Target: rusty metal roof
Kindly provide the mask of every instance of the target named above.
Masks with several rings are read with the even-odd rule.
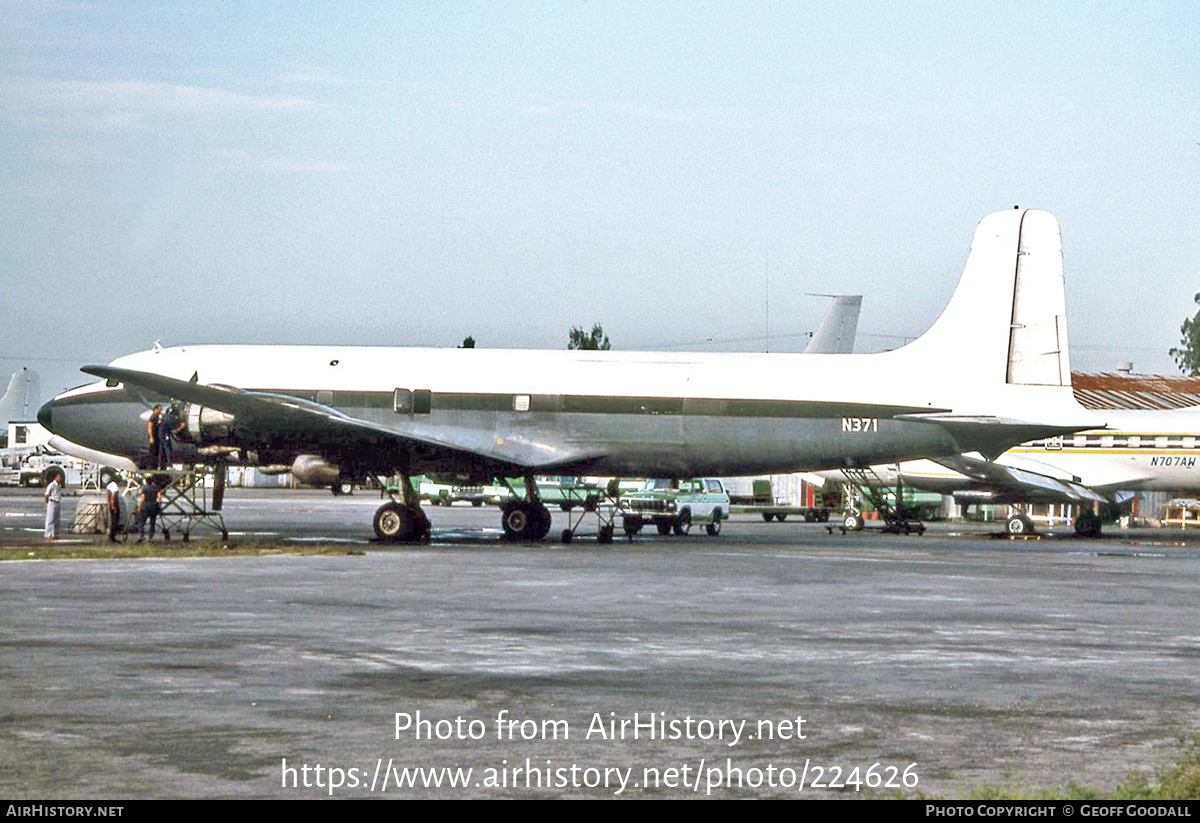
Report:
[[[1072,373],[1072,384],[1075,396],[1084,407],[1091,409],[1169,409],[1200,405],[1200,377],[1145,375],[1118,373]]]

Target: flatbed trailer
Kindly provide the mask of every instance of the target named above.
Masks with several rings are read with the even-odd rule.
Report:
[[[766,479],[756,479],[752,482],[750,494],[730,494],[730,514],[739,514],[760,515],[765,522],[784,522],[790,517],[801,518],[806,522],[827,522],[833,513],[841,509],[830,505],[796,505],[786,502],[787,498],[775,496],[771,481]],[[836,502],[827,499],[822,495],[818,498],[825,503]]]
[[[731,514],[741,514],[760,515],[765,522],[784,522],[790,517],[803,518],[805,522],[827,522],[835,510],[829,507],[821,506],[814,506],[810,507],[767,504],[731,504],[730,509]]]

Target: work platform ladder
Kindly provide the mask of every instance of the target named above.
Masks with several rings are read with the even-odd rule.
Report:
[[[899,534],[923,534],[926,526],[918,519],[908,517],[905,513],[902,478],[898,471],[894,493],[894,503],[888,499],[887,486],[874,470],[869,468],[842,469],[843,473],[853,484],[857,485],[885,521],[884,532]]]
[[[185,466],[181,469],[167,469],[142,472],[139,476],[143,482],[148,478],[162,486],[163,494],[158,521],[163,530],[164,538],[169,541],[172,532],[181,533],[183,542],[189,542],[192,531],[202,526],[220,532],[222,543],[228,543],[229,535],[221,513],[225,488],[226,466]],[[213,476],[212,493],[210,499],[207,478]]]

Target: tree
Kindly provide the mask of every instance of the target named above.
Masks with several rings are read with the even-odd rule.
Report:
[[[1181,372],[1188,376],[1200,376],[1200,310],[1192,319],[1185,319],[1180,328],[1181,335],[1180,348],[1172,348],[1169,352],[1174,359]],[[1200,293],[1193,299],[1200,306]]]
[[[595,323],[590,333],[586,333],[581,327],[572,327],[569,333],[568,349],[577,350],[611,350],[610,340],[604,333],[602,327],[599,323]]]
[[[472,336],[467,336],[463,341],[459,348],[469,349],[473,349],[476,347],[475,340]]]

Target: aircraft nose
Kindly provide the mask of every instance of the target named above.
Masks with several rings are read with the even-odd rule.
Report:
[[[53,431],[52,419],[53,401],[48,401],[41,406],[37,414],[37,420],[46,430]]]

